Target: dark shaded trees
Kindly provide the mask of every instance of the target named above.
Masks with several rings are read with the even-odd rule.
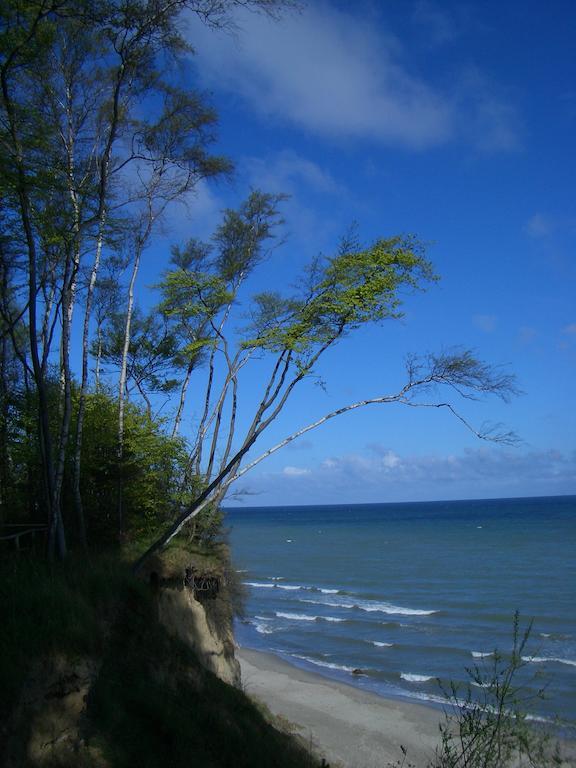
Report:
[[[81,378],[74,455],[79,478],[83,435],[83,418],[88,381],[88,352],[94,294],[102,261],[130,238],[134,285],[142,256],[162,212],[172,201],[187,194],[200,180],[228,172],[231,163],[209,151],[214,139],[215,114],[202,97],[180,83],[176,61],[189,48],[178,28],[183,11],[195,12],[207,25],[226,25],[235,6],[244,5],[270,13],[287,4],[279,0],[177,0],[168,4],[149,0],[131,0],[127,3],[74,0],[7,0],[0,12],[0,116],[2,224],[3,340],[8,336],[15,355],[38,396],[38,426],[44,506],[50,522],[49,551],[63,557],[67,551],[61,509],[61,493],[72,418],[72,376],[70,346],[79,297],[84,300]],[[58,427],[50,428],[47,383],[51,366],[57,366],[61,381]],[[119,451],[121,447],[125,389],[119,381]],[[125,317],[125,347],[129,347],[132,305],[130,290]],[[76,506],[81,520],[81,496],[77,487]],[[90,276],[83,287],[80,282],[83,269]],[[26,340],[18,331],[26,328]]]

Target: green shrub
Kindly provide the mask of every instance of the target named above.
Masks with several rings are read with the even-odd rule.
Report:
[[[488,665],[477,665],[467,670],[470,681],[463,692],[453,684],[443,692],[451,702],[452,709],[441,726],[441,743],[429,768],[503,768],[510,765],[513,759],[520,764],[537,768],[561,765],[561,760],[549,734],[540,727],[531,726],[528,721],[528,715],[534,696],[517,683],[518,672],[528,664],[524,653],[532,628],[531,623],[521,630],[519,616],[517,612],[514,617],[512,647],[508,655],[495,650]],[[543,689],[536,695],[543,696]]]

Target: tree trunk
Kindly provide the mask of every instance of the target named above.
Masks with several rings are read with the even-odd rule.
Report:
[[[80,483],[81,479],[81,470],[83,431],[86,401],[86,394],[89,370],[88,362],[89,348],[89,331],[94,291],[100,264],[103,241],[104,215],[100,223],[95,255],[88,287],[84,317],[82,344],[82,369],[75,439],[73,470],[73,492],[75,512],[78,524],[80,541],[83,548],[87,549],[87,534]],[[98,359],[96,389],[99,390],[99,361]],[[101,343],[99,338],[99,347]]]
[[[118,424],[117,447],[118,471],[119,471],[117,491],[117,515],[119,536],[122,536],[124,527],[123,492],[123,478],[122,465],[124,453],[125,409],[128,355],[131,338],[131,326],[134,304],[134,288],[138,272],[143,245],[143,241],[139,239],[137,243],[133,267],[129,285],[123,349],[118,389]]]
[[[182,385],[180,393],[179,403],[171,435],[172,438],[176,437],[179,431],[184,406],[188,387],[194,367],[194,360],[192,357],[187,368],[185,378]]]

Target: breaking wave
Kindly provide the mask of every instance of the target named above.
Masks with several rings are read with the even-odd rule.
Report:
[[[350,666],[335,664],[336,663],[326,662],[315,659],[302,655],[296,654],[292,654],[293,657],[303,660],[314,665],[330,669],[349,672],[352,673],[355,668]]]
[[[378,602],[360,599],[351,601],[349,597],[345,599],[330,598],[319,600],[302,598],[301,602],[323,605],[346,609],[356,609],[368,612],[381,612],[390,615],[399,615],[422,616],[435,614],[438,611],[432,610],[415,609],[396,605],[386,602]]]
[[[408,682],[418,683],[422,682],[426,682],[436,679],[432,676],[425,675],[409,673],[401,673],[400,676],[403,679]]]
[[[565,659],[556,657],[545,657],[527,656],[523,656],[522,660],[529,663],[558,663],[576,667],[576,660]]]
[[[344,622],[345,619],[335,617],[327,616],[320,616],[316,615],[312,616],[302,614],[283,612],[276,612],[276,616],[279,618],[284,618],[289,620],[304,621],[317,621],[317,620],[337,623],[338,622]]]

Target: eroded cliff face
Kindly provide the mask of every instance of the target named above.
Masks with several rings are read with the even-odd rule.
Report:
[[[202,664],[226,683],[239,687],[240,682],[240,666],[234,655],[234,642],[230,622],[218,622],[212,615],[213,606],[196,599],[192,589],[184,586],[180,588],[168,587],[161,587],[157,594],[158,608],[158,618],[168,631],[193,650]],[[222,601],[226,598],[218,596],[215,600]],[[217,608],[222,609],[221,605]]]
[[[0,729],[0,764],[6,768],[54,766],[89,766],[93,768],[108,768],[108,763],[99,750],[85,742],[84,735],[89,727],[89,705],[91,690],[98,678],[103,659],[110,650],[103,647],[102,658],[72,658],[54,654],[32,669],[19,701],[8,723]],[[232,631],[232,610],[223,572],[218,573],[218,593],[199,598],[195,589],[187,584],[186,568],[156,561],[142,577],[150,583],[150,594],[157,620],[167,633],[192,650],[199,663],[226,683],[238,687],[240,683],[240,666],[234,656],[234,641]],[[154,661],[159,677],[163,675],[163,658]]]

